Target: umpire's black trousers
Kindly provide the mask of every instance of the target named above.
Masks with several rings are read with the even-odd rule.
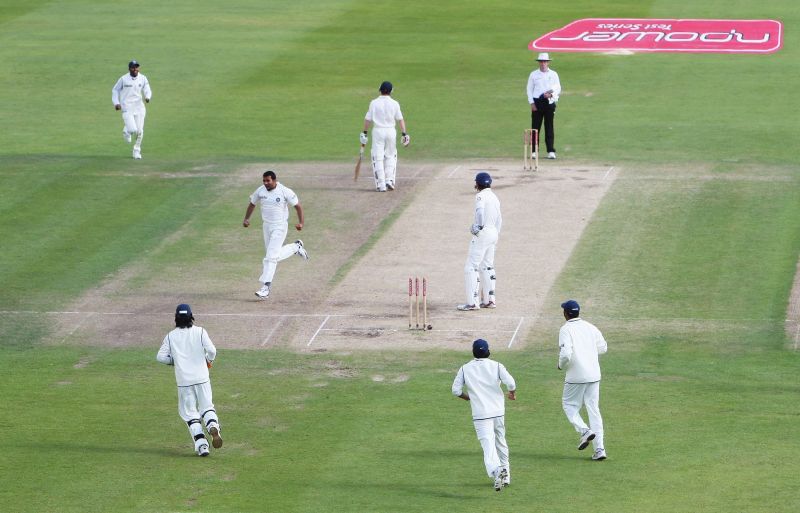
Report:
[[[554,144],[554,116],[556,108],[556,103],[550,104],[547,98],[538,98],[533,101],[535,101],[536,111],[532,111],[532,128],[538,130],[541,137],[541,128],[542,122],[544,119],[545,131],[545,140],[547,152],[556,152]]]

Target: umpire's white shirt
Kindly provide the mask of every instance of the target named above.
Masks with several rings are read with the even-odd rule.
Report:
[[[265,224],[276,224],[288,222],[289,216],[288,208],[296,206],[299,200],[296,194],[289,188],[278,183],[274,189],[270,191],[263,185],[256,190],[250,197],[250,203],[254,205],[260,205],[262,219]]]
[[[465,385],[468,390],[472,412],[473,420],[479,420],[504,416],[505,408],[504,394],[500,386],[501,381],[510,392],[516,389],[515,381],[502,364],[487,358],[476,358],[461,367],[457,373],[452,386],[452,394],[458,397],[462,394]]]
[[[550,69],[546,72],[536,69],[529,76],[526,90],[529,104],[534,103],[534,99],[538,99],[544,92],[552,91],[552,97],[548,99],[549,104],[557,103],[561,92],[561,86],[559,76],[554,70]]]
[[[194,385],[210,381],[206,360],[213,361],[216,356],[216,349],[206,330],[198,326],[188,328],[176,328],[167,334],[163,341],[157,356],[159,362],[167,364],[174,364],[177,386],[182,387]]]
[[[566,370],[565,383],[590,383],[600,381],[601,374],[598,356],[607,352],[607,344],[601,332],[592,324],[579,318],[569,319],[560,329],[559,336],[559,368]]]
[[[150,100],[152,95],[148,79],[142,73],[133,78],[129,73],[124,75],[117,81],[112,90],[112,103],[121,105],[122,111],[127,111],[144,110],[145,106],[144,99]]]
[[[394,128],[397,121],[402,120],[403,118],[399,103],[388,95],[381,95],[370,102],[369,108],[366,114],[365,119],[372,122],[375,127],[382,128]]]
[[[502,219],[500,207],[500,201],[490,188],[485,188],[477,193],[475,201],[475,216],[474,223],[486,228],[494,228],[499,235],[502,225]]]

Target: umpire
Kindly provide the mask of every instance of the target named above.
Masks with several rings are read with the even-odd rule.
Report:
[[[539,68],[530,74],[527,85],[527,93],[528,101],[531,107],[532,119],[532,128],[538,130],[541,135],[542,120],[545,126],[545,139],[548,159],[556,159],[556,152],[554,142],[554,115],[561,90],[561,86],[558,74],[554,70],[549,69],[550,57],[548,53],[544,52],[539,54],[537,59]]]

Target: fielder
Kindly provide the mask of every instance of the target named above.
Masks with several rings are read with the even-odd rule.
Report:
[[[465,268],[466,303],[457,306],[457,310],[464,311],[477,310],[481,308],[496,308],[495,298],[496,276],[494,265],[495,250],[502,224],[502,219],[499,200],[491,189],[492,178],[487,172],[479,172],[475,178],[475,188],[478,192],[475,198],[474,220],[470,228],[472,236]]]
[[[566,322],[559,330],[559,351],[558,370],[566,370],[562,399],[562,407],[569,421],[580,435],[578,450],[583,450],[593,441],[594,453],[591,459],[597,461],[606,459],[603,435],[603,423],[599,407],[599,394],[601,375],[598,356],[607,352],[607,344],[601,332],[592,324],[580,318],[580,305],[574,300],[568,300],[561,304]],[[580,408],[585,405],[588,414],[589,427],[580,415]]]
[[[194,443],[195,452],[200,456],[209,456],[209,444],[203,432],[203,424],[212,438],[213,448],[221,448],[223,443],[220,431],[220,424],[212,400],[212,392],[209,375],[209,369],[216,357],[216,349],[206,330],[198,326],[193,326],[194,318],[189,304],[181,304],[176,308],[175,319],[176,328],[168,333],[164,339],[157,355],[157,360],[162,363],[174,366],[178,390],[178,410],[181,417],[187,424]]]
[[[410,145],[410,137],[406,131],[406,127],[399,103],[390,97],[393,87],[390,82],[384,81],[379,88],[381,95],[371,101],[365,117],[363,131],[360,135],[360,143],[365,146],[368,141],[368,133],[370,125],[374,125],[372,132],[373,139],[371,153],[374,179],[377,191],[382,192],[395,189],[397,157],[396,136],[395,124],[399,122],[402,134],[401,142],[405,146]]]
[[[462,366],[457,373],[452,386],[452,394],[464,400],[470,401],[474,426],[484,454],[484,462],[487,474],[494,479],[494,489],[499,492],[503,487],[510,485],[509,451],[505,436],[504,411],[505,413],[504,396],[500,383],[505,384],[508,391],[508,399],[516,400],[516,385],[513,378],[501,363],[489,359],[490,354],[488,342],[482,339],[478,339],[473,342],[473,355],[475,359]],[[465,385],[470,393],[462,391]]]
[[[112,89],[112,102],[117,111],[121,110],[124,124],[123,131],[123,139],[130,144],[135,134],[136,138],[133,149],[133,159],[141,159],[141,149],[146,111],[145,104],[150,102],[152,95],[149,82],[145,75],[139,73],[139,64],[135,59],[128,64],[129,74],[121,76]]]
[[[310,258],[301,239],[289,244],[283,245],[288,232],[289,205],[293,206],[297,212],[298,222],[295,226],[297,231],[301,231],[304,225],[304,212],[297,196],[292,190],[278,183],[276,175],[274,171],[269,170],[263,173],[262,179],[263,183],[250,197],[243,222],[245,228],[249,227],[250,223],[249,219],[257,205],[260,205],[263,224],[263,233],[266,255],[263,261],[262,273],[259,279],[263,286],[254,294],[260,299],[265,299],[269,296],[272,282],[278,262],[296,254],[306,260]]]

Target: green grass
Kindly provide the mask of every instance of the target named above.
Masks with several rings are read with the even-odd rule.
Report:
[[[566,4],[461,1],[380,3],[357,1],[111,2],[4,2],[0,9],[0,304],[0,391],[7,415],[0,501],[9,511],[576,511],[796,511],[800,504],[794,491],[800,453],[791,441],[796,422],[798,353],[785,350],[785,307],[800,248],[800,191],[796,153],[798,90],[797,11],[791,1],[577,1]],[[574,450],[575,438],[559,407],[561,377],[554,369],[556,320],[543,318],[522,352],[495,352],[520,382],[520,400],[508,406],[514,485],[499,495],[489,489],[466,405],[448,394],[454,371],[469,355],[448,353],[303,354],[225,350],[213,373],[215,398],[225,427],[226,447],[205,461],[190,455],[188,435],[177,415],[173,376],[153,359],[157,348],[119,350],[49,346],[50,319],[8,311],[59,309],[125,266],[140,263],[156,277],[177,260],[212,263],[224,275],[252,263],[214,254],[232,222],[238,226],[250,186],[230,186],[224,175],[250,162],[352,159],[364,113],[381,80],[393,80],[415,143],[400,159],[453,159],[518,155],[520,132],[529,122],[523,86],[534,62],[525,45],[540,34],[578,18],[603,16],[777,18],[785,23],[784,49],[769,56],[673,55],[608,56],[555,53],[553,64],[565,87],[557,118],[559,156],[622,167],[621,176],[595,214],[547,303],[575,296],[609,339],[602,394],[609,461],[595,465]],[[110,89],[130,58],[139,59],[154,88],[141,162],[133,162],[120,136],[121,120],[110,104]],[[307,236],[324,240],[354,214],[336,193],[313,187],[297,189],[317,227]],[[180,179],[200,167],[211,176]],[[396,212],[377,225],[372,244]],[[331,377],[331,365],[354,377]]]

